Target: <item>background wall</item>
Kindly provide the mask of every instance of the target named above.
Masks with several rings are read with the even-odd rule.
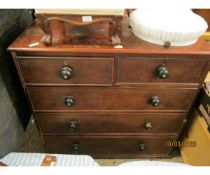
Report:
[[[33,18],[33,10],[15,9],[6,9],[4,10],[0,10],[0,158],[10,152],[17,150],[22,140],[24,131],[30,118],[31,113],[25,96],[20,82],[10,53],[6,52],[6,49],[10,43],[14,41],[17,36],[32,22]]]

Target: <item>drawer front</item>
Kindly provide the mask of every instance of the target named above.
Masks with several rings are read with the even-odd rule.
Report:
[[[196,91],[195,89],[150,89],[128,88],[97,87],[29,87],[28,90],[33,106],[36,111],[51,110],[57,110],[55,111],[63,110],[67,111],[82,110],[143,110],[147,111],[149,110],[154,111],[161,110],[172,111],[170,110],[187,111],[192,101]]]
[[[117,60],[118,65],[117,76],[117,83],[122,84],[120,83],[125,84],[129,83],[133,84],[148,83],[199,83],[200,78],[203,70],[206,63],[205,61],[189,60],[179,59],[181,60],[174,59],[142,58],[126,58]]]
[[[84,85],[93,84],[102,84],[106,85],[106,84],[110,85],[112,82],[113,62],[114,62],[112,58],[18,58],[20,66],[24,79],[26,83],[50,84],[67,84],[71,85],[76,84]]]
[[[36,117],[43,133],[46,134],[80,134],[107,133],[105,134],[112,133],[124,133],[122,134],[129,133],[167,133],[176,134],[180,132],[184,125],[186,121],[185,116],[187,115],[183,114],[175,113],[171,114],[157,113],[152,114],[148,113],[131,113],[103,114],[81,113],[57,113],[59,114],[51,113],[37,113]]]
[[[85,154],[90,155],[94,157],[108,157],[125,156],[129,155],[146,156],[155,156],[168,155],[171,148],[166,146],[168,141],[171,141],[175,139],[174,137],[165,137],[167,138],[159,137],[138,137],[132,138],[132,136],[128,137],[124,137],[118,138],[120,137],[111,138],[83,137],[77,138],[79,137],[57,136],[44,136],[46,147],[47,152],[52,153],[58,153],[81,154]]]

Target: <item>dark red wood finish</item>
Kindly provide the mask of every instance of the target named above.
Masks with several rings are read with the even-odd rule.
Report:
[[[61,111],[72,111],[76,110],[80,111],[101,110],[115,110],[130,111],[134,110],[137,111],[141,110],[146,111],[177,111],[186,112],[189,108],[195,94],[196,90],[194,89],[151,89],[129,88],[123,88],[101,87],[84,87],[86,88],[80,87],[29,87],[28,90],[33,106],[35,111],[50,111],[54,110]],[[75,100],[74,104],[70,107],[65,104],[65,99],[69,96],[73,96]],[[153,106],[151,100],[152,96],[157,96],[160,100],[160,104],[157,106]]]
[[[104,59],[96,58],[82,58],[74,57],[76,58],[70,57],[42,57],[19,57],[19,62],[22,74],[23,72],[24,79],[27,84],[56,84],[79,85],[81,84],[86,85],[96,84],[101,85],[112,85],[112,78],[114,62],[114,59],[110,58],[102,58]],[[72,75],[68,80],[64,80],[61,74],[61,68],[68,67],[72,69]]]
[[[41,113],[37,113],[36,116],[41,129],[44,135],[49,135],[53,134],[60,135],[79,135],[84,134],[82,135],[105,134],[110,134],[115,135],[116,133],[121,134],[153,134],[157,133],[168,134],[176,134],[178,135],[181,130],[186,122],[186,114],[174,113],[112,113],[57,113],[47,113],[45,114]],[[71,127],[71,122],[76,122],[76,127],[74,131]],[[147,128],[146,126],[149,122],[152,126],[151,128]]]
[[[101,44],[110,45],[113,43],[120,43],[120,39],[122,34],[123,27],[126,22],[127,15],[125,10],[124,15],[120,16],[106,15],[92,15],[90,21],[83,22],[82,16],[88,16],[86,15],[71,15],[45,14],[36,14],[37,19],[40,24],[40,26],[45,34],[42,40],[43,44],[50,45],[54,45],[69,44],[67,43],[74,44],[96,44],[94,43]],[[116,41],[112,38],[117,36],[119,42],[114,42]]]
[[[186,122],[191,119],[189,115],[194,101],[199,91],[203,81],[209,69],[210,51],[210,44],[201,39],[193,45],[182,47],[171,47],[167,48],[146,42],[139,39],[133,35],[131,29],[125,29],[122,35],[121,42],[122,48],[117,48],[113,45],[99,45],[96,43],[91,45],[79,44],[64,44],[56,46],[47,46],[41,43],[43,33],[35,21],[31,26],[16,39],[8,49],[12,53],[21,81],[35,114],[41,133],[43,137],[47,152],[58,153],[65,153],[88,154],[98,158],[127,158],[150,157],[166,157],[170,156],[171,147],[166,147],[165,143],[170,140],[177,140],[183,128],[186,130]],[[64,80],[60,72],[63,67],[71,67],[72,73],[71,78]],[[166,79],[160,78],[157,72],[157,68],[164,65],[168,71],[168,75]],[[146,122],[152,124],[152,130],[146,130],[145,126]],[[159,98],[155,98],[155,102],[159,101],[157,106],[153,106],[151,100],[154,96]],[[77,131],[73,129],[76,121],[77,127]],[[66,101],[65,100],[68,95],[72,97]],[[70,103],[74,105],[65,106]],[[79,150],[75,152],[78,148],[79,143]],[[70,129],[70,121],[72,124]],[[144,148],[143,152],[140,148]]]
[[[131,156],[134,157],[161,157],[166,156],[167,158],[169,151],[170,153],[171,147],[166,146],[168,141],[176,140],[176,137],[153,137],[155,136],[148,137],[140,136],[132,138],[133,137],[99,137],[101,138],[95,137],[77,137],[71,136],[73,137],[65,136],[43,136],[46,142],[46,146],[47,150],[51,153],[57,153],[80,154],[87,154],[92,156],[96,158],[100,157],[114,157],[127,158]],[[140,143],[145,145],[145,150],[140,150],[139,147]],[[79,151],[74,151],[74,144],[79,145]]]
[[[130,84],[153,83],[187,83],[199,83],[202,74],[202,70],[203,70],[206,64],[206,61],[191,60],[191,61],[188,60],[183,58],[183,59],[170,58],[166,59],[160,58],[152,58],[148,59],[147,57],[134,58],[130,57],[128,58],[120,59],[120,57],[117,61],[118,72],[117,75],[117,83],[120,84]],[[165,66],[168,70],[169,74],[167,78],[163,79],[158,76],[157,69],[162,66]]]
[[[62,56],[66,55],[68,56],[72,55],[76,56],[86,56],[90,55],[93,56],[97,55],[104,56],[108,55],[112,57],[115,55],[118,56],[136,56],[140,57],[147,56],[153,58],[177,58],[182,60],[184,58],[189,58],[190,60],[193,58],[199,60],[205,59],[209,59],[209,53],[210,47],[209,43],[203,40],[204,39],[200,39],[194,44],[189,46],[179,47],[174,47],[166,48],[162,46],[149,43],[139,39],[133,35],[131,29],[126,29],[123,33],[122,40],[122,44],[123,48],[115,48],[114,46],[94,45],[85,45],[77,44],[73,45],[65,44],[54,47],[52,46],[46,46],[40,42],[43,36],[43,33],[35,21],[25,32],[16,39],[16,41],[11,44],[8,49],[10,51],[15,51],[17,55],[21,56],[25,55],[30,56],[28,55],[49,56]],[[30,45],[35,43],[39,45],[32,46]]]

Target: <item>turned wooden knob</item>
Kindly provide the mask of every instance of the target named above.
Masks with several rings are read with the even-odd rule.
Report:
[[[78,143],[74,143],[72,146],[72,150],[74,154],[75,152],[75,154],[79,152],[80,148],[80,144]]]
[[[151,98],[151,104],[156,107],[157,106],[160,104],[160,100],[159,97],[155,96],[154,96],[152,97]]]
[[[143,143],[142,143],[138,145],[138,149],[141,151],[145,151],[146,149],[146,145]]]
[[[160,78],[165,79],[168,77],[169,73],[168,69],[166,68],[168,67],[162,66],[157,68],[157,73]]]
[[[74,105],[75,101],[75,98],[72,96],[68,96],[65,98],[65,102],[66,106],[70,107]]]
[[[74,121],[70,121],[68,124],[71,131],[73,131],[77,130],[78,126],[78,123]]]
[[[151,130],[153,128],[152,123],[148,122],[146,122],[145,125],[145,129],[147,130]]]
[[[72,69],[69,67],[63,67],[61,70],[61,77],[65,80],[67,80],[71,78],[72,74]]]

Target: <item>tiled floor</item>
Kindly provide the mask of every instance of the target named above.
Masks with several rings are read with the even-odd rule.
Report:
[[[24,134],[23,142],[19,150],[21,152],[37,152],[44,153],[45,151],[44,146],[41,139],[40,135],[36,126],[34,122],[35,122],[33,118],[30,119],[32,120],[30,120],[26,130]]]
[[[22,152],[45,152],[44,147],[42,143],[41,138],[38,131],[33,119],[31,119],[31,120],[24,135],[24,139],[21,147],[19,151]],[[154,160],[170,162],[174,162],[181,163],[183,162],[181,157],[179,156],[177,156],[172,158],[166,159],[95,159],[98,164],[104,166],[114,166],[118,165],[122,163],[133,161],[142,160]]]

